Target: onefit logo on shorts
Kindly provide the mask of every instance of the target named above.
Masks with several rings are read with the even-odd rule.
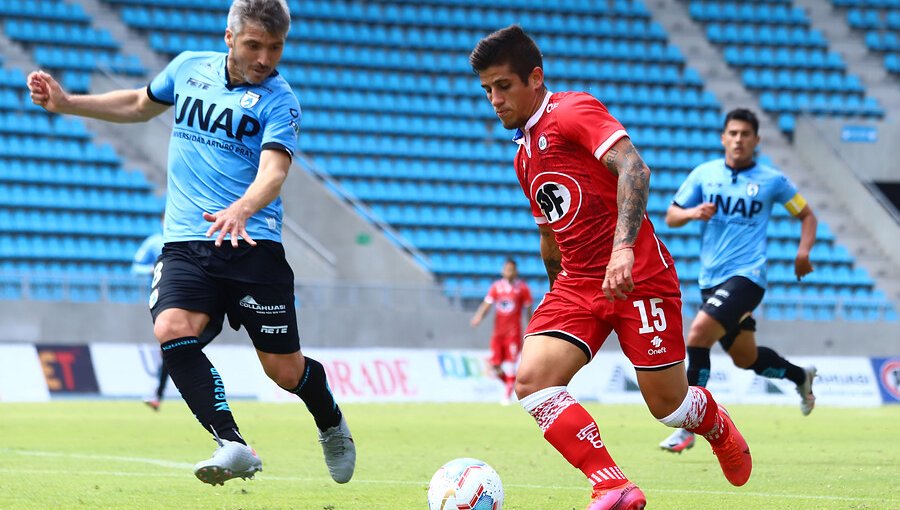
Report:
[[[660,336],[657,335],[652,339],[650,341],[653,348],[648,350],[648,354],[652,356],[653,355],[663,354],[667,352],[666,347],[661,347],[663,341]]]
[[[269,315],[286,313],[286,306],[282,304],[274,305],[264,305],[257,303],[253,296],[247,295],[239,301],[239,306],[253,310],[259,314]]]
[[[590,423],[589,425],[580,430],[577,434],[577,438],[580,440],[588,440],[596,450],[604,447],[603,441],[601,440],[598,428],[596,423]]]
[[[262,325],[260,332],[268,334],[287,334],[288,330],[288,325],[282,325],[272,326]]]

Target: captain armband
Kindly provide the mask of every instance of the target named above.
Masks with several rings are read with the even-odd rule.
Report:
[[[787,202],[783,206],[789,211],[791,215],[796,216],[806,207],[807,203],[806,199],[798,192]]]

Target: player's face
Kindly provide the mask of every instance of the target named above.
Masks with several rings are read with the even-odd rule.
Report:
[[[721,143],[725,149],[726,159],[726,163],[733,167],[738,166],[744,166],[752,161],[755,149],[761,139],[754,133],[752,125],[748,122],[740,120],[730,120],[726,125],[721,137]]]
[[[517,277],[517,268],[515,264],[509,263],[505,263],[502,269],[501,274],[503,278],[511,281]]]
[[[234,34],[230,29],[226,29],[225,40],[229,48],[228,65],[229,76],[232,82],[258,84],[265,80],[274,70],[281,58],[284,47],[285,39],[283,35],[270,34],[257,23],[244,23],[239,34]]]
[[[523,82],[519,75],[514,72],[509,64],[502,64],[489,67],[479,73],[482,88],[485,90],[487,97],[503,125],[507,129],[523,128],[529,119],[540,106],[543,99],[543,72],[541,68],[535,68],[529,76],[527,82]]]

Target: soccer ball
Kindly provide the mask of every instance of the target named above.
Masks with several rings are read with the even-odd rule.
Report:
[[[428,490],[428,504],[429,510],[501,510],[503,505],[504,493],[500,478],[496,471],[483,461],[471,458],[458,458],[444,464],[432,477]]]

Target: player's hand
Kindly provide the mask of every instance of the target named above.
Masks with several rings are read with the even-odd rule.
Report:
[[[204,212],[202,217],[207,221],[212,223],[206,234],[206,237],[212,237],[218,231],[215,241],[215,246],[220,247],[226,236],[230,234],[231,246],[237,248],[239,239],[242,238],[252,246],[258,245],[249,235],[246,230],[246,221],[249,216],[237,202],[223,210],[212,214]]]
[[[693,215],[693,219],[699,220],[706,221],[710,220],[715,213],[717,209],[716,205],[712,203],[702,203],[692,209]]]
[[[805,255],[798,254],[795,260],[795,276],[797,277],[797,281],[801,281],[802,278],[807,275],[814,271],[814,269],[809,258],[809,254]]]
[[[634,262],[634,254],[632,249],[628,248],[613,250],[606,271],[602,286],[602,290],[606,298],[610,301],[614,301],[617,299],[626,299],[626,293],[631,292],[634,288],[634,283],[632,279],[632,270]]]
[[[49,74],[44,71],[41,70],[30,73],[25,81],[30,91],[30,96],[33,103],[51,112],[58,112],[61,106],[66,100],[68,96],[59,83]]]
[[[472,328],[477,327],[480,322],[480,319],[477,317],[473,317],[472,319],[471,317],[470,324]]]

